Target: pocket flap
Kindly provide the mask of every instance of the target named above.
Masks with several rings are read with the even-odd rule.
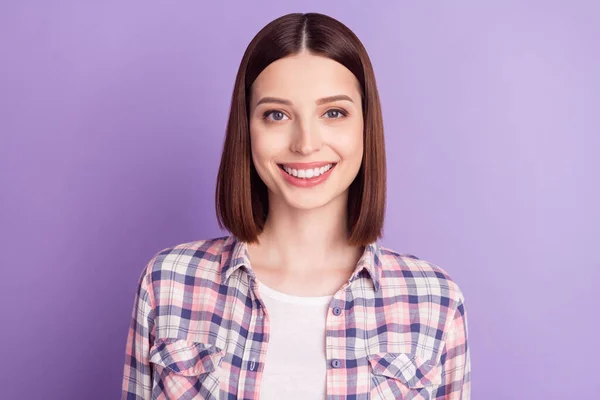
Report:
[[[381,375],[397,379],[401,381],[407,386],[411,388],[421,388],[427,386],[441,383],[441,376],[437,365],[430,361],[422,360],[419,356],[402,353],[381,353],[368,356],[374,374]]]
[[[149,361],[160,366],[167,368],[177,374],[188,376],[195,376],[214,371],[219,365],[224,355],[223,350],[211,344],[192,342],[180,339],[158,339],[154,344],[150,350]]]

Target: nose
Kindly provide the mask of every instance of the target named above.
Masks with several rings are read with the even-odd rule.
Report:
[[[307,122],[305,123],[298,123],[295,130],[291,144],[291,151],[304,155],[308,155],[320,149],[322,145],[322,141],[317,126]]]

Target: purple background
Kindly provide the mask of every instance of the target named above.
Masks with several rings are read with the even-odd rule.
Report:
[[[2,398],[106,399],[119,397],[126,339],[138,276],[151,257],[166,246],[224,234],[217,229],[213,203],[214,186],[235,73],[246,45],[262,26],[284,13],[318,11],[334,16],[353,29],[367,47],[374,65],[383,104],[389,172],[389,193],[384,245],[435,263],[450,272],[466,295],[472,351],[473,399],[576,399],[600,397],[598,366],[598,299],[593,293],[600,277],[599,151],[600,147],[600,34],[598,2],[520,1],[405,2],[305,1],[293,6],[274,1],[230,2],[12,1],[0,4],[0,142],[1,350],[0,377]]]

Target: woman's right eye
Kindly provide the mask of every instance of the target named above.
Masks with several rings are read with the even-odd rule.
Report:
[[[280,121],[285,120],[283,119],[288,117],[282,112],[277,110],[269,110],[264,113],[263,117],[264,119],[268,119],[272,121]]]

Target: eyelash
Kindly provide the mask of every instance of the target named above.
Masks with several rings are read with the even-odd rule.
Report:
[[[263,119],[269,121],[267,122],[272,122],[276,123],[282,121],[274,120],[270,120],[268,119],[269,115],[270,115],[275,112],[280,112],[285,115],[286,114],[281,111],[276,109],[270,109],[272,110],[268,110],[263,113]],[[328,110],[323,114],[326,114],[333,111],[337,111],[341,116],[342,117],[332,118],[326,118],[329,119],[340,119],[347,116],[348,112],[342,109],[338,108],[333,108]]]

